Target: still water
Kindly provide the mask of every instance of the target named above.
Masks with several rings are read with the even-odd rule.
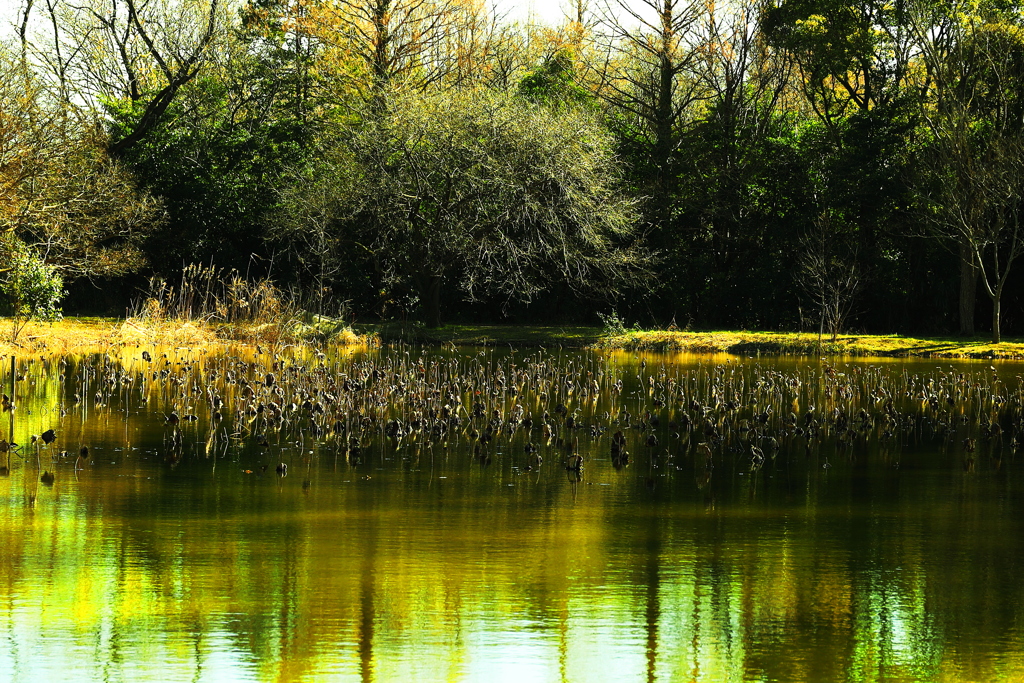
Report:
[[[418,349],[305,356],[159,349],[128,348],[79,357],[18,359],[14,412],[3,412],[0,435],[19,443],[0,482],[0,681],[1004,681],[1024,680],[1024,464],[1015,439],[1021,423],[1021,365],[922,361],[837,362],[483,351],[441,353]],[[54,443],[30,440],[53,428]]]

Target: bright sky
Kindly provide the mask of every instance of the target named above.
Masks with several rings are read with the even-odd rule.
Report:
[[[550,26],[558,25],[564,21],[570,6],[574,5],[574,0],[487,0],[493,2],[499,11],[506,12],[506,19],[510,21],[524,21],[532,16],[539,21]],[[14,26],[18,19],[18,12],[24,0],[0,0],[0,40],[14,38]],[[588,0],[595,13],[599,12],[606,0]],[[638,0],[627,0],[636,9],[645,10],[644,4]],[[613,8],[620,0],[607,0],[608,4]],[[227,0],[240,4],[243,0]],[[40,3],[36,2],[37,9]]]
[[[525,20],[531,13],[543,22],[552,25],[561,23],[565,15],[563,8],[569,4],[569,0],[497,0],[497,6],[509,12],[509,19],[516,20]],[[0,36],[8,36],[12,24],[16,19],[17,12],[21,3],[17,0],[0,0]]]
[[[566,4],[559,0],[499,0],[498,5],[507,9],[510,13],[510,19],[526,19],[531,13],[544,23],[553,25],[561,23],[565,15],[564,8]]]

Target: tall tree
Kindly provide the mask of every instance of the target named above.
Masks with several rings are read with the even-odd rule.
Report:
[[[915,0],[903,0],[893,3],[886,0],[782,0],[776,3],[767,3],[762,12],[762,26],[766,37],[772,45],[789,51],[801,71],[800,85],[808,102],[820,119],[828,125],[837,124],[854,110],[866,111],[878,106],[885,106],[904,94],[915,52],[915,44],[907,20],[907,6]]]
[[[638,3],[616,0],[605,7],[609,54],[619,54],[605,63],[599,93],[608,102],[621,125],[628,129],[627,135],[645,147],[651,161],[652,182],[650,188],[658,221],[667,220],[670,200],[673,195],[675,175],[672,162],[688,123],[692,122],[693,104],[705,96],[699,74],[700,51],[698,26],[705,4],[694,0],[642,0]]]
[[[687,142],[681,184],[688,199],[685,203],[697,216],[696,227],[686,231],[690,238],[701,242],[701,248],[710,250],[721,268],[735,262],[741,245],[758,245],[763,238],[761,227],[764,217],[755,197],[763,191],[762,184],[771,161],[768,157],[769,138],[777,136],[784,130],[780,116],[780,101],[789,81],[791,63],[785,54],[769,46],[760,34],[755,21],[758,10],[758,2],[739,2],[728,5],[710,7],[696,26],[702,37],[697,67],[705,99],[701,113]]]
[[[287,234],[326,259],[344,259],[346,243],[355,245],[369,255],[385,287],[411,286],[419,295],[428,326],[440,324],[442,289],[455,289],[471,299],[486,294],[527,301],[556,284],[583,290],[607,290],[638,270],[640,254],[631,243],[633,216],[631,204],[616,188],[618,170],[607,138],[591,114],[568,108],[553,110],[504,95],[479,91],[453,94],[392,96],[384,116],[373,117],[332,151],[329,162],[314,179],[300,178],[285,195],[283,219]]]
[[[325,8],[321,30],[322,37],[354,56],[364,100],[381,103],[390,85],[398,81],[415,88],[422,88],[440,80],[453,66],[448,59],[437,59],[439,48],[454,25],[457,0],[338,0]]]
[[[58,84],[61,96],[67,101],[95,105],[119,99],[130,101],[134,110],[134,122],[109,141],[111,154],[117,156],[137,144],[160,123],[171,103],[186,84],[193,80],[210,58],[214,42],[223,32],[224,18],[220,0],[204,0],[200,2],[149,0],[89,0],[81,4],[58,0],[44,0],[33,23],[29,21],[31,14],[26,8],[24,51],[26,58],[39,63]],[[30,35],[29,24],[36,28]]]
[[[973,284],[979,280],[992,303],[992,337],[997,343],[1001,338],[1001,305],[1006,283],[1017,259],[1024,253],[1024,238],[1019,221],[1024,197],[1024,27],[1015,22],[1015,15],[991,11],[985,16],[966,11],[917,24],[927,68],[923,87],[930,96],[922,112],[931,138],[920,185],[928,224],[936,235],[961,254],[962,272],[961,307],[962,331],[972,331],[973,313]]]
[[[820,232],[814,225],[823,215],[830,216],[828,224],[843,232],[836,242],[851,241],[850,250],[861,263],[862,296],[869,299],[880,295],[882,280],[906,259],[908,251],[901,241],[909,194],[904,172],[914,129],[917,93],[912,85],[917,47],[907,21],[911,0],[892,3],[879,0],[780,0],[764,4],[761,13],[764,40],[774,49],[784,53],[795,69],[790,82],[802,97],[798,105],[789,109],[807,116],[797,127],[806,163],[818,180],[811,204],[803,214],[804,231]]]

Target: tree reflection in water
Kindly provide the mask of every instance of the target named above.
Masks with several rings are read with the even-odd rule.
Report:
[[[537,421],[564,401],[548,444],[540,430],[495,434],[481,459],[468,430],[486,430],[490,407],[442,444],[415,432],[388,440],[380,416],[358,462],[338,452],[349,440],[317,438],[300,428],[271,430],[230,405],[245,385],[220,385],[226,427],[211,423],[201,401],[150,381],[108,390],[101,377],[115,364],[151,371],[133,359],[93,357],[25,366],[15,442],[55,427],[58,442],[40,449],[41,466],[56,473],[53,488],[41,487],[34,452],[12,455],[10,476],[0,479],[0,632],[0,680],[38,680],[392,680],[711,681],[752,680],[1012,680],[1023,676],[1022,491],[1024,471],[1008,437],[1020,420],[1019,385],[1006,365],[997,384],[987,365],[936,368],[933,363],[851,364],[838,368],[781,361],[751,367],[690,360],[664,370],[653,356],[643,372],[633,359],[565,355],[553,378],[601,372],[599,394],[550,394],[546,407],[528,386],[515,397]],[[738,414],[712,409],[722,442],[702,430],[673,434],[690,402],[656,400],[674,375],[703,406],[727,372],[743,378]],[[839,399],[853,416],[860,399],[872,423],[848,438],[833,425],[816,443],[794,433],[830,400],[814,381],[838,370],[855,379],[853,394]],[[936,408],[909,389],[897,400],[901,423],[885,422],[876,388],[938,386],[965,372],[959,406]],[[650,428],[620,425],[632,463],[616,469],[610,455],[611,430],[591,434],[594,422],[644,414],[645,405],[662,411],[655,447],[644,446]],[[775,399],[780,449],[753,468],[738,431]],[[981,429],[983,414],[1001,419],[1006,439],[978,436],[973,472],[964,467],[963,438]],[[747,404],[763,377],[799,380],[793,395]],[[572,434],[585,461],[577,478],[565,466],[564,421],[570,415],[582,425]],[[199,418],[180,427],[180,448],[169,438],[165,415],[173,409]],[[501,357],[474,365],[459,360],[469,377],[495,377]],[[80,472],[59,454],[90,447],[90,461]],[[275,359],[249,358],[248,377],[266,373]],[[527,470],[530,442],[538,444],[544,464]],[[507,415],[513,402],[506,390],[490,398]],[[208,377],[219,361],[204,358],[193,376]],[[273,473],[277,462],[290,462],[289,477]],[[476,389],[462,385],[470,414]],[[171,351],[173,376],[185,376]],[[274,383],[287,385],[287,363]]]

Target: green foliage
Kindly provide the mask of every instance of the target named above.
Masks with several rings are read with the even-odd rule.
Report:
[[[12,341],[16,339],[25,322],[29,320],[55,321],[62,317],[59,302],[64,295],[63,280],[56,268],[45,263],[39,255],[31,252],[22,245],[13,243],[8,239],[2,250],[7,264],[0,274],[0,295],[3,299],[7,312],[14,320]]]
[[[593,116],[576,108],[555,111],[508,96],[480,91],[461,94],[396,94],[383,115],[370,117],[348,136],[334,141],[327,162],[312,179],[299,175],[284,198],[283,234],[320,250],[324,259],[333,263],[344,253],[330,245],[351,243],[368,253],[385,289],[412,289],[420,294],[428,324],[438,324],[441,289],[461,291],[466,297],[495,296],[528,302],[550,287],[560,286],[589,291],[613,291],[619,282],[637,271],[641,254],[633,244],[634,215],[631,201],[622,195],[617,184],[618,169],[607,137]]]
[[[786,0],[768,8],[763,17],[765,32],[774,43],[797,53],[809,63],[811,78],[819,81],[829,76],[844,74],[858,67],[856,63],[875,52],[882,37],[871,22],[872,15],[880,15],[886,3],[871,1],[856,4],[844,0]]]
[[[604,336],[614,336],[626,334],[627,329],[625,323],[613,308],[608,314],[597,312],[602,324],[602,332]]]
[[[266,215],[275,208],[275,194],[267,189],[276,186],[286,165],[301,163],[309,128],[290,115],[270,116],[274,101],[259,102],[263,94],[255,83],[252,101],[244,102],[245,93],[233,91],[227,78],[200,77],[183,90],[178,100],[168,110],[165,123],[154,129],[144,140],[125,153],[125,161],[133,167],[141,182],[163,200],[169,220],[146,242],[146,253],[162,275],[170,275],[187,263],[212,261],[223,267],[247,271],[253,256],[265,256],[268,251],[261,234]],[[129,126],[137,107],[127,101],[107,103],[113,126]]]
[[[532,102],[553,105],[593,105],[593,97],[576,82],[577,74],[574,56],[568,50],[562,49],[546,57],[538,67],[523,77],[518,86],[519,95]]]

